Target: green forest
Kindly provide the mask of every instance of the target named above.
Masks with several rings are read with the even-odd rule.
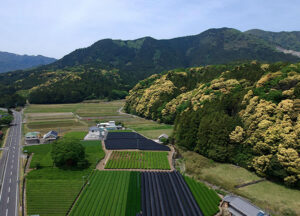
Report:
[[[189,150],[197,152],[216,161],[233,163],[254,171],[261,176],[277,181],[283,182],[289,186],[300,187],[300,63],[296,64],[281,63],[265,64],[254,61],[249,63],[220,65],[171,70],[161,74],[152,76],[138,83],[130,92],[126,100],[125,110],[130,113],[165,123],[174,124],[173,142],[177,145]]]

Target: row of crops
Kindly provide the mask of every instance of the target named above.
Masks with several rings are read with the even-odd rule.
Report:
[[[179,172],[143,172],[121,171],[95,171],[89,181],[89,182],[71,211],[70,216],[76,216],[99,215],[124,216],[132,216],[142,212],[142,216],[171,216],[175,215],[202,216],[214,216],[217,212],[220,199],[214,191],[188,177],[183,177]]]
[[[31,179],[27,183],[26,188],[27,194],[26,192],[27,204],[27,215],[42,215],[40,216],[47,215],[58,216],[65,215],[68,210],[73,202],[76,196],[79,192],[82,185],[82,181],[78,180],[49,180],[41,179],[43,180],[35,179]]]
[[[214,215],[218,212],[219,212],[218,204],[220,203],[221,199],[216,193],[214,190],[210,189],[203,184],[204,183],[197,182],[191,178],[190,178],[186,176],[184,178],[190,189],[196,200],[204,215],[205,216],[209,216]]]
[[[108,161],[105,167],[105,169],[151,169],[170,170],[170,165],[168,159],[168,152],[160,152],[136,151],[132,152],[128,151],[113,151],[113,152]]]
[[[107,171],[95,171],[85,189],[73,208],[70,215],[73,216],[101,215],[105,216],[109,215],[112,216],[131,215],[135,215],[141,211],[140,202],[141,199],[140,194],[140,172]]]

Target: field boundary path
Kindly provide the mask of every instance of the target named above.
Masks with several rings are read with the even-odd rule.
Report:
[[[263,179],[261,179],[253,181],[238,185],[235,186],[235,188],[240,188],[255,184],[262,182],[266,180],[264,177]]]

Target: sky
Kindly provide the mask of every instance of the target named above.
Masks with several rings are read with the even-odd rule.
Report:
[[[255,28],[271,31],[300,31],[299,13],[300,9],[300,0],[294,0],[169,0],[1,0],[0,9],[0,51],[12,52],[17,54],[40,55],[51,57],[60,58],[78,48],[88,47],[97,41],[106,38],[130,40],[146,36],[150,36],[159,39],[164,39],[197,34],[211,28],[231,27],[243,31]]]

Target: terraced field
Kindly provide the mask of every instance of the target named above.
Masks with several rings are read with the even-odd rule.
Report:
[[[141,211],[140,182],[140,172],[109,171],[95,171],[90,180],[90,182],[81,195],[79,199],[73,208],[70,215],[73,216],[93,215],[106,216],[108,215],[113,216],[134,215]]]
[[[105,169],[153,169],[170,170],[170,165],[168,159],[168,152],[152,152],[136,151],[132,152],[128,151],[113,151],[113,152],[108,161],[105,167]]]
[[[221,199],[214,190],[210,189],[202,183],[198,182],[197,182],[191,178],[186,176],[184,176],[184,178],[190,189],[196,200],[204,215],[205,216],[212,216],[216,214],[219,210],[218,206],[221,200]]]

